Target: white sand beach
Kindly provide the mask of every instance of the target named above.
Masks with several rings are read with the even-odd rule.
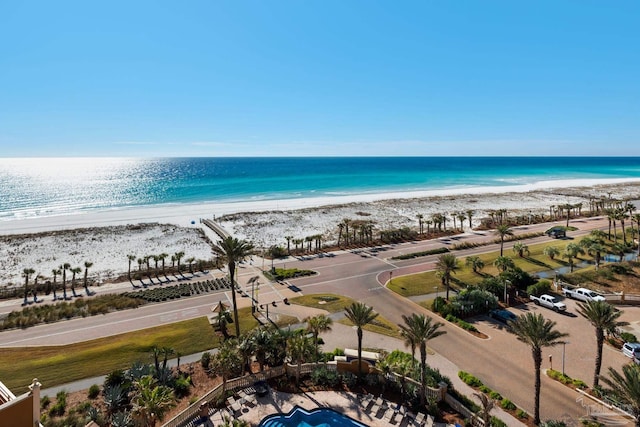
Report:
[[[640,200],[640,180],[593,180],[551,181],[534,185],[485,188],[464,188],[442,191],[377,194],[270,201],[257,201],[154,206],[107,210],[71,215],[0,221],[0,285],[24,283],[20,273],[25,268],[33,268],[48,279],[52,269],[67,261],[73,266],[82,266],[85,261],[94,262],[89,274],[98,281],[107,281],[128,270],[128,253],[137,257],[185,251],[185,258],[210,259],[213,253],[201,230],[200,218],[214,218],[234,236],[252,241],[258,247],[286,244],[285,235],[299,238],[322,233],[325,244],[337,240],[338,225],[344,218],[373,220],[377,229],[417,227],[416,215],[421,214],[427,219],[434,213],[450,213],[470,209],[474,210],[474,227],[489,210],[507,209],[510,215],[548,214],[550,205],[583,203],[586,208],[590,196]],[[150,224],[143,227],[126,227],[134,224]]]

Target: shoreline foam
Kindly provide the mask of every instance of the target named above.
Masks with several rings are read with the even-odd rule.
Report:
[[[0,273],[0,284],[24,282],[20,277],[23,268],[40,268],[39,273],[49,278],[51,268],[63,262],[81,263],[84,259],[95,263],[89,274],[101,277],[110,277],[128,271],[128,253],[143,256],[186,248],[186,257],[193,256],[203,259],[209,255],[198,233],[161,233],[167,223],[186,228],[200,228],[199,218],[214,218],[235,237],[252,241],[257,248],[267,248],[274,244],[286,246],[286,235],[296,239],[322,233],[324,245],[337,239],[338,224],[346,218],[373,220],[377,229],[389,229],[407,227],[417,228],[417,214],[422,214],[426,221],[433,213],[450,213],[470,209],[475,210],[474,225],[490,210],[507,209],[510,215],[548,214],[550,205],[582,203],[587,210],[589,196],[640,199],[640,180],[613,179],[604,184],[598,179],[597,185],[560,186],[558,181],[549,181],[532,190],[531,185],[516,187],[522,191],[513,191],[515,186],[421,192],[385,193],[385,194],[234,203],[215,203],[135,207],[77,214],[9,221],[0,221],[0,235],[10,238],[10,244],[0,245],[0,261],[7,267]],[[47,242],[48,251],[29,251],[27,243],[36,239],[28,234],[49,232],[57,237]],[[155,223],[156,232],[147,235],[133,233],[120,225]],[[110,236],[103,235],[96,239],[94,227],[113,227]],[[567,184],[593,184],[594,180],[562,181]],[[468,221],[464,225],[468,230]]]
[[[442,198],[460,196],[518,194],[557,190],[584,190],[591,188],[602,193],[602,187],[613,187],[613,192],[620,191],[623,184],[640,184],[640,178],[612,178],[608,179],[584,179],[546,180],[528,184],[482,187],[449,188],[436,190],[424,190],[311,197],[303,198],[240,201],[236,202],[201,202],[178,204],[172,203],[147,206],[133,206],[85,211],[48,216],[13,218],[0,220],[0,235],[13,234],[22,234],[87,227],[132,224],[144,222],[164,222],[184,226],[190,226],[192,221],[196,221],[200,218],[210,218],[233,214],[272,211],[287,211],[305,209],[333,207],[353,203],[369,203],[393,200]]]

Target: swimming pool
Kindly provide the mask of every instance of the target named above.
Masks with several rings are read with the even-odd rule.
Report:
[[[260,422],[259,427],[368,427],[367,425],[357,421],[338,412],[328,408],[318,408],[308,411],[296,405],[292,411],[287,414],[276,414],[267,416]]]

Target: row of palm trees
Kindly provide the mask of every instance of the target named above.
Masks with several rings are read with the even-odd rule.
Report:
[[[50,284],[53,295],[54,302],[59,299],[68,300],[67,289],[67,272],[71,272],[71,289],[73,297],[83,296],[76,293],[75,287],[76,283],[76,276],[83,271],[83,267],[71,267],[71,263],[64,263],[50,271],[53,277],[52,281],[46,281]],[[30,293],[33,295],[33,302],[38,302],[37,295],[39,288],[38,280],[44,277],[33,268],[24,268],[22,275],[25,280],[24,289],[24,298],[23,305],[27,305],[31,302],[27,300]],[[86,295],[90,296],[92,294],[88,287],[88,274],[89,268],[93,266],[92,262],[84,261],[84,276],[83,283]],[[62,298],[58,298],[57,293],[57,279],[60,274],[62,277],[62,288],[63,294]],[[30,289],[29,282],[32,277],[34,281]]]
[[[603,255],[608,252],[618,255],[621,262],[624,258],[625,254],[629,249],[627,245],[620,243],[613,243],[609,248],[605,243],[606,233],[600,230],[592,230],[589,235],[585,237],[578,243],[570,243],[566,245],[563,251],[554,246],[548,246],[543,249],[543,254],[554,260],[557,256],[561,256],[566,259],[570,267],[570,271],[573,272],[575,264],[575,260],[581,255],[587,254],[593,257],[596,272],[599,268]]]
[[[540,391],[541,387],[540,374],[542,359],[542,349],[546,347],[553,347],[559,344],[566,343],[567,334],[559,331],[555,328],[556,322],[546,319],[541,314],[525,313],[510,322],[511,329],[518,339],[526,344],[531,348],[534,365],[535,384],[534,417],[534,424],[540,424]],[[605,333],[614,333],[619,327],[628,324],[618,320],[623,312],[615,309],[612,305],[604,301],[591,301],[578,304],[577,312],[591,323],[595,329],[596,339],[596,355],[593,382],[593,389],[598,388],[600,379],[615,390],[626,388],[625,379],[610,367],[610,378],[603,378],[600,374],[602,362],[602,355]],[[635,390],[634,400],[628,402],[637,408],[635,413],[637,425],[640,425],[640,387]],[[640,375],[636,372],[630,372],[627,367],[623,368],[625,376],[640,379]],[[635,385],[640,386],[640,382]]]
[[[168,253],[162,253],[155,255],[146,255],[142,257],[137,257],[136,255],[132,254],[127,255],[128,263],[128,277],[129,281],[132,281],[132,264],[137,261],[139,277],[142,278],[143,272],[142,268],[146,265],[146,274],[152,285],[154,276],[161,284],[163,279],[160,279],[159,274],[162,274],[166,280],[169,280],[166,274],[166,259],[170,257],[171,263],[171,269],[180,273],[180,275],[182,266],[181,262],[185,256],[185,251],[179,251],[170,256]],[[188,266],[189,272],[193,275],[193,266],[196,261],[196,257],[189,257],[184,260]],[[154,268],[151,267],[151,261],[154,261]]]

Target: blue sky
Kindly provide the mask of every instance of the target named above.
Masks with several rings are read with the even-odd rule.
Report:
[[[5,1],[0,4],[0,156],[242,156],[359,155],[640,155],[640,1],[398,1],[264,1],[121,1],[98,2],[84,1]]]

